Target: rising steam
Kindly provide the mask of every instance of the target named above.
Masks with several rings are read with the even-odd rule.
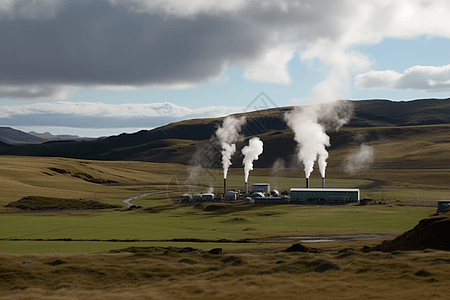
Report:
[[[349,101],[337,101],[331,103],[302,107],[296,107],[291,111],[285,114],[285,119],[288,125],[294,131],[294,138],[298,144],[298,150],[297,155],[299,160],[303,162],[306,178],[309,178],[317,159],[319,168],[322,178],[325,178],[325,174],[327,163],[328,154],[326,147],[330,147],[330,138],[326,133],[326,129],[333,128],[337,130],[349,121],[354,108]]]
[[[246,120],[245,121],[245,116],[237,118],[230,116],[225,118],[221,126],[217,129],[216,134],[222,148],[222,162],[224,174],[224,178],[227,178],[227,174],[228,170],[231,165],[231,156],[235,153],[236,149],[235,143],[239,138],[239,133]]]
[[[345,163],[344,170],[348,173],[353,174],[358,172],[363,169],[369,168],[373,161],[374,157],[374,150],[372,146],[369,146],[363,143],[361,145],[359,150],[347,156],[344,162]]]
[[[254,137],[249,141],[249,145],[244,147],[242,150],[242,153],[244,156],[243,162],[245,174],[245,182],[248,182],[248,179],[250,170],[253,170],[253,161],[258,160],[259,156],[263,151],[263,143],[258,137]]]

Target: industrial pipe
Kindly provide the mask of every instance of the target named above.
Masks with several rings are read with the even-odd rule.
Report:
[[[248,194],[248,182],[245,182],[245,194]]]
[[[322,188],[325,188],[325,178],[322,178]]]
[[[227,185],[226,178],[224,178],[224,189],[223,194],[225,195],[227,191]]]
[[[311,187],[309,185],[309,178],[306,178],[306,188],[307,188]]]

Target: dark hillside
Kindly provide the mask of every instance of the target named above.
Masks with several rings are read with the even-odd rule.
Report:
[[[131,134],[123,134],[93,141],[68,141],[48,142],[38,145],[19,145],[11,147],[0,144],[0,155],[11,155],[57,157],[103,160],[132,160],[158,162],[170,162],[186,164],[191,164],[194,157],[206,149],[210,150],[209,156],[218,159],[219,151],[211,142],[217,127],[221,122],[223,118],[189,120],[169,124],[149,131],[144,130]],[[395,102],[384,100],[353,101],[355,110],[354,115],[350,123],[338,132],[330,131],[331,144],[330,151],[366,142],[394,139],[404,139],[413,137],[422,138],[438,132],[441,136],[447,134],[449,127],[445,126],[422,126],[432,124],[450,124],[450,99],[429,99],[404,102]],[[284,113],[291,107],[284,107],[275,109],[251,112],[246,114],[247,122],[241,131],[246,140],[237,143],[238,153],[245,144],[247,139],[253,136],[259,136],[264,142],[264,153],[254,165],[258,167],[270,167],[277,158],[281,157],[287,162],[293,161],[295,154],[296,144],[293,139],[293,134],[288,128],[283,118]],[[239,154],[235,155],[234,160],[240,160]],[[448,143],[443,140],[435,142]],[[358,135],[358,142],[354,139]],[[233,164],[236,168],[240,164]]]
[[[12,145],[5,143],[0,141],[0,151],[4,149],[9,149],[13,147]]]
[[[355,113],[348,127],[354,127],[393,126],[428,125],[437,124],[446,124],[450,123],[450,99],[424,99],[420,100],[395,102],[387,100],[378,100],[354,101],[355,109]]]

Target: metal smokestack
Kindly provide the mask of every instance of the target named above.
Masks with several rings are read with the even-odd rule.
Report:
[[[248,182],[245,182],[245,194],[248,194]]]
[[[306,188],[309,188],[309,178],[306,178]]]
[[[325,178],[322,178],[322,188],[325,188]]]
[[[224,178],[224,192],[223,190],[224,196],[226,194],[227,190],[227,185],[226,178]]]

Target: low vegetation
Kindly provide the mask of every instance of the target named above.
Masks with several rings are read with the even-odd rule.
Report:
[[[29,196],[21,199],[17,201],[7,204],[6,207],[15,208],[23,210],[89,210],[108,209],[121,208],[122,206],[110,204],[92,200],[70,199],[64,199],[47,197]]]
[[[341,248],[325,251],[303,252],[281,252],[286,247],[276,249],[230,250],[163,247],[126,248],[118,253],[88,255],[70,254],[18,255],[0,254],[0,290],[2,299],[70,299],[84,298],[93,299],[230,299],[276,299],[280,298],[297,299],[392,299],[420,300],[425,299],[445,299],[450,293],[447,277],[450,260],[446,252],[431,250],[423,252],[404,252],[398,251],[390,253],[375,252],[363,253],[359,249]]]

